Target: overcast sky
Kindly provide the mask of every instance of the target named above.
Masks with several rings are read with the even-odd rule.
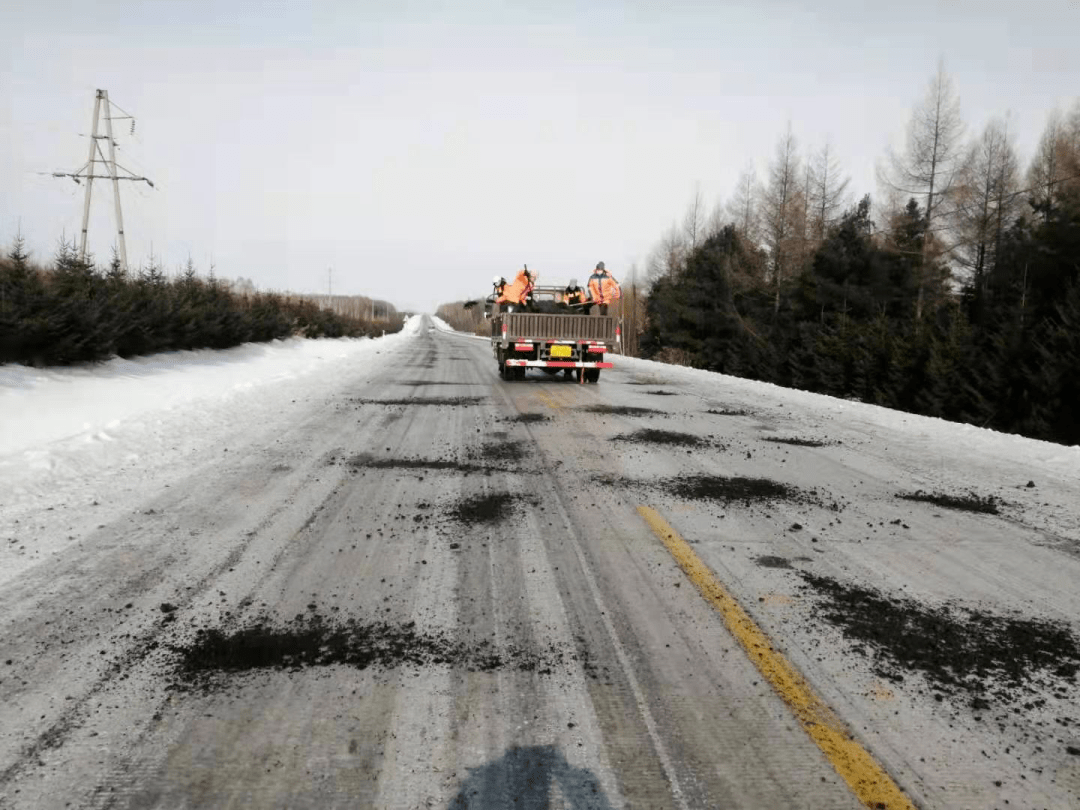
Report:
[[[622,280],[685,209],[698,184],[709,205],[731,195],[741,169],[752,161],[761,173],[789,120],[804,152],[830,139],[858,194],[876,191],[874,167],[890,143],[900,145],[911,110],[942,58],[953,80],[970,134],[1007,112],[1025,167],[1051,108],[1069,106],[1080,93],[1080,4],[1075,0],[851,2],[686,2],[390,3],[162,2],[11,0],[0,9],[0,243],[8,246],[19,225],[36,257],[48,256],[63,232],[74,239],[80,227],[83,188],[46,175],[85,164],[95,88],[102,88],[138,122],[117,121],[118,163],[155,181],[157,189],[129,182],[121,187],[129,256],[134,267],[154,253],[172,270],[191,256],[204,274],[212,258],[220,277],[250,277],[259,288],[325,292],[331,266],[334,292],[376,295],[403,309],[433,309],[439,303],[487,292],[492,274],[510,274],[525,261],[550,283],[585,278],[600,259]],[[90,247],[105,260],[115,239],[110,184],[95,182]]]

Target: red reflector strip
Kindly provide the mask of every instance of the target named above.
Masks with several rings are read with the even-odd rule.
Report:
[[[515,343],[514,347],[516,351],[531,351],[533,347],[531,343]]]
[[[606,362],[583,362],[561,361],[541,361],[509,360],[505,360],[507,365],[524,365],[531,367],[570,368],[613,368],[615,364]]]
[[[602,353],[606,350],[606,346],[602,345],[589,345],[587,351],[590,352],[598,352]]]

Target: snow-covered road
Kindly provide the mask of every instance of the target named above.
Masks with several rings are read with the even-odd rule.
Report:
[[[757,627],[917,807],[1080,807],[1080,450],[718,375],[619,357],[596,386],[537,375],[513,384],[499,380],[487,343],[417,316],[403,333],[372,341],[296,341],[49,371],[0,366],[0,807],[511,807],[849,807],[861,806],[860,796],[736,640],[700,577],[721,585]]]

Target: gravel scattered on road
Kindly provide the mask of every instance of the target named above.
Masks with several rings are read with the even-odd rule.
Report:
[[[1073,695],[1080,662],[1080,643],[1067,626],[1045,620],[993,614],[979,609],[948,604],[932,605],[904,596],[891,595],[869,588],[802,571],[803,588],[817,595],[815,616],[838,628],[858,653],[874,657],[876,675],[896,683],[913,673],[920,673],[938,694],[969,697],[972,709],[988,709],[992,703],[1028,705],[1029,698],[1046,690]]]
[[[981,497],[973,492],[963,495],[952,495],[945,493],[932,493],[919,490],[913,493],[900,493],[897,497],[911,501],[930,503],[945,508],[962,511],[995,515],[999,514],[999,505],[1001,501],[993,496]]]

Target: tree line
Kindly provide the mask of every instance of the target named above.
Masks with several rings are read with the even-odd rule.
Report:
[[[369,317],[362,301],[350,303],[339,296],[332,301],[319,301],[318,297],[238,289],[233,284],[215,277],[201,278],[191,260],[177,276],[170,278],[154,260],[134,274],[124,271],[116,255],[105,269],[80,258],[73,245],[62,240],[50,266],[31,262],[20,234],[5,258],[0,258],[0,362],[38,366],[63,365],[174,350],[207,348],[222,349],[248,342],[262,342],[294,336],[315,337],[356,337],[401,329],[402,319],[391,307],[380,304],[377,321]]]
[[[904,150],[886,155],[879,173],[880,199],[852,198],[837,156],[828,143],[803,160],[790,127],[780,138],[763,181],[750,168],[743,173],[730,200],[707,214],[699,192],[680,223],[665,234],[648,257],[646,272],[650,285],[638,339],[644,356],[1070,444],[1080,443],[1080,120],[1080,101],[1066,114],[1051,112],[1035,153],[1024,171],[1005,118],[992,119],[974,138],[965,139],[958,98],[946,73],[940,67],[912,115]]]

